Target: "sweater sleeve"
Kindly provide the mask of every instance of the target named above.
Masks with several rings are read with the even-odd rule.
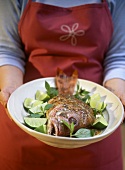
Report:
[[[115,0],[110,3],[110,6],[112,17],[113,22],[114,26],[114,30],[113,35],[108,52],[107,53],[104,62],[104,82],[110,79],[116,78],[120,78],[125,80],[125,1],[121,0]]]
[[[22,49],[22,46],[20,38],[18,32],[18,23],[20,19],[21,13],[21,6],[19,1],[17,0],[2,0],[4,1],[0,1],[0,66],[7,65],[12,65],[17,67],[23,71],[24,73],[25,59],[25,55]]]

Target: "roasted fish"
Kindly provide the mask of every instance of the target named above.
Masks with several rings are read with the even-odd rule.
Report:
[[[85,128],[90,127],[93,123],[95,119],[93,111],[90,107],[89,105],[78,99],[73,96],[74,88],[76,84],[78,75],[76,70],[74,72],[71,77],[67,77],[61,70],[58,70],[56,78],[56,82],[59,93],[58,95],[51,99],[50,99],[48,103],[52,104],[54,106],[48,110],[46,114],[48,119],[47,132],[49,134],[57,136],[68,136],[70,135],[70,131],[69,128],[62,122],[64,121],[70,124],[73,122],[74,126],[74,132],[81,128]]]

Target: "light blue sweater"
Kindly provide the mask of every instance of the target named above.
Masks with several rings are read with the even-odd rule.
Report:
[[[1,0],[0,3],[0,66],[5,65],[9,65],[7,64],[13,65],[19,68],[23,71],[26,71],[24,70],[25,62],[25,55],[22,49],[20,37],[19,38],[17,26],[24,9],[28,1],[29,0]],[[114,31],[111,43],[104,62],[104,81],[114,78],[120,78],[125,80],[125,0],[108,0],[108,3],[112,18],[114,27]],[[93,3],[101,3],[101,0],[61,0],[32,0],[34,1],[52,5],[66,7],[77,6],[82,4]]]

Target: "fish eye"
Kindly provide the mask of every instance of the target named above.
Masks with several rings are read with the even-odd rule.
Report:
[[[73,117],[71,117],[68,119],[70,124],[71,123],[73,122],[75,126],[77,124],[77,120]]]

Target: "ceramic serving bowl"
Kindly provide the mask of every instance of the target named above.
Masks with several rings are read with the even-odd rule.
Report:
[[[59,137],[41,133],[33,130],[24,125],[24,116],[27,116],[27,113],[24,108],[23,105],[25,98],[34,98],[34,95],[38,89],[39,90],[46,91],[45,86],[45,80],[49,83],[51,87],[55,87],[55,78],[51,77],[53,78],[43,78],[28,82],[19,87],[18,89],[13,92],[8,101],[7,105],[8,111],[11,117],[16,124],[24,131],[30,135],[47,144],[51,146],[57,147],[60,148],[76,148],[92,144],[93,143],[98,142],[102,140],[112,134],[120,125],[123,119],[124,115],[124,111],[123,106],[118,97],[117,97],[111,92],[105,88],[97,84],[87,80],[79,79],[78,80],[80,87],[89,91],[92,93],[99,93],[100,95],[104,100],[104,101],[107,105],[106,110],[104,114],[108,122],[108,127],[100,134],[92,137],[82,138],[81,138]]]

